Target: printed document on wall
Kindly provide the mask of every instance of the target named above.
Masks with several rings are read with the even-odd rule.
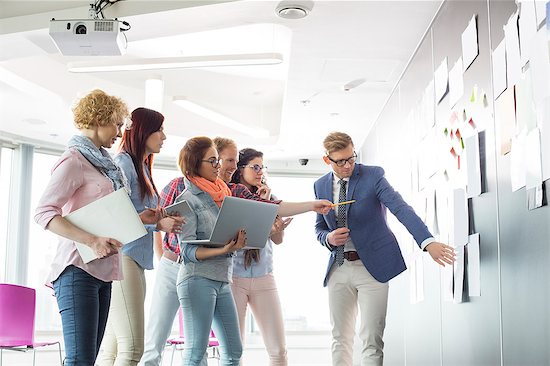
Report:
[[[99,236],[112,238],[117,240],[124,244],[131,242],[147,234],[139,216],[134,207],[125,188],[120,189],[70,213],[64,217],[74,225],[92,234]],[[87,263],[98,258],[93,250],[89,246],[79,243],[75,243],[84,263]]]

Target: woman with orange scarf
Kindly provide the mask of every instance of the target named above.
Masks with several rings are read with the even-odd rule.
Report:
[[[183,260],[178,274],[177,285],[178,296],[182,307],[184,320],[185,344],[183,365],[205,365],[204,357],[209,339],[210,329],[213,328],[221,345],[220,349],[223,365],[239,365],[242,349],[237,313],[230,286],[232,275],[233,258],[235,251],[244,247],[246,243],[246,233],[241,229],[236,238],[220,248],[209,248],[185,243],[191,240],[209,238],[214,226],[220,206],[226,196],[231,196],[231,192],[225,182],[219,178],[220,160],[212,140],[207,137],[196,137],[187,141],[183,148],[181,169],[185,180],[185,189],[175,202],[186,200],[194,212],[185,218],[186,222],[179,237],[181,256]]]

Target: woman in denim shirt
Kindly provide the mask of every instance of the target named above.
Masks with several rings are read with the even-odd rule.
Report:
[[[234,260],[234,268],[232,290],[236,303],[239,319],[242,340],[244,344],[245,326],[245,317],[249,305],[258,324],[269,356],[269,366],[284,366],[288,365],[283,316],[277,288],[273,272],[273,244],[282,244],[284,230],[290,222],[291,218],[284,219],[277,218],[266,246],[261,249],[250,249],[238,251]],[[250,148],[240,150],[236,171],[232,178],[232,183],[239,183],[244,185],[253,193],[260,194],[262,198],[275,200],[270,188],[265,183],[263,153]]]
[[[152,225],[145,225],[148,234],[122,247],[122,268],[124,275],[124,279],[113,284],[112,293],[112,298],[100,365],[137,365],[142,355],[144,347],[144,305],[146,284],[144,270],[153,268],[153,231],[160,230],[167,232],[177,232],[181,230],[182,218],[176,217],[164,217],[159,219],[157,223]],[[136,108],[131,115],[131,120],[124,132],[120,148],[121,152],[115,157],[115,161],[121,168],[128,180],[131,190],[131,199],[137,211],[141,212],[158,206],[158,193],[151,175],[154,154],[159,152],[166,137],[163,131],[164,116],[159,112],[145,108]]]
[[[182,229],[180,236],[181,253],[183,261],[178,274],[177,285],[178,295],[183,311],[186,346],[184,352],[182,365],[205,365],[204,357],[209,339],[210,329],[213,327],[219,341],[223,365],[239,365],[242,350],[237,313],[230,286],[232,276],[233,256],[235,251],[244,247],[246,243],[246,234],[243,229],[237,233],[236,238],[221,248],[210,248],[185,243],[186,241],[198,239],[208,239],[213,229],[223,199],[232,194],[225,182],[218,177],[220,162],[217,151],[211,139],[207,137],[196,137],[187,141],[183,148],[182,171],[184,175],[186,188],[176,201],[186,200],[194,212],[185,218],[186,223]]]

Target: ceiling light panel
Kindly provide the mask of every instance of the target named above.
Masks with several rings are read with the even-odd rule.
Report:
[[[99,72],[122,71],[156,70],[165,69],[192,68],[200,68],[230,66],[269,65],[278,64],[283,61],[282,55],[274,53],[266,54],[246,54],[224,55],[166,58],[128,59],[103,60],[88,62],[76,62],[67,64],[70,72],[80,73]]]

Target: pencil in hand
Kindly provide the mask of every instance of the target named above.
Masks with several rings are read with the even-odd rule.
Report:
[[[332,204],[332,207],[335,207],[340,205],[351,204],[355,202],[355,200],[348,200],[350,201],[346,201],[335,203]]]

